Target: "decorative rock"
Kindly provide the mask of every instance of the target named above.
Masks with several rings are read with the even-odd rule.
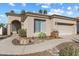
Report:
[[[25,40],[27,39],[22,39],[21,41],[20,39],[20,44],[28,44],[29,43],[29,39]]]
[[[34,43],[34,39],[30,39],[29,41],[30,43]]]
[[[18,36],[17,35],[17,40],[20,40],[22,38]]]
[[[51,37],[56,38],[60,37],[59,36],[59,32],[58,31],[55,31],[51,32]]]

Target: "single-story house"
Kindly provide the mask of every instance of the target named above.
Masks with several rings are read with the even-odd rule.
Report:
[[[0,27],[0,35],[3,35],[3,27]]]
[[[1,27],[0,28],[0,36],[5,35],[7,35],[7,28]]]
[[[67,35],[72,35],[77,34],[77,25],[76,27],[77,23],[75,20],[75,18],[68,17],[64,16],[56,15],[57,14],[49,15],[45,15],[37,13],[28,12],[25,14],[19,14],[13,13],[7,12],[9,13],[6,13],[8,17],[8,35],[10,35],[12,33],[17,33],[17,32],[20,28],[25,29],[26,29],[27,35],[26,33],[27,37],[36,37],[39,32],[45,32],[47,36],[50,36],[50,33],[53,31],[58,31],[60,36]]]

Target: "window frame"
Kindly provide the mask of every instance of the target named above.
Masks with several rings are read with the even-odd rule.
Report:
[[[42,19],[34,19],[34,33],[38,33],[36,32],[35,23],[37,21],[42,21],[46,22],[46,20]],[[41,32],[41,31],[40,30],[40,32]]]

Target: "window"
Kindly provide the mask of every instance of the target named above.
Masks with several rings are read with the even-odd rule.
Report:
[[[35,19],[34,22],[34,32],[45,32],[45,20],[43,20]]]

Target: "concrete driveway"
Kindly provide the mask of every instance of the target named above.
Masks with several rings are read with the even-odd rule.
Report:
[[[6,39],[1,40],[0,43],[0,54],[5,55],[18,55],[27,54],[39,52],[47,50],[53,48],[58,45],[64,42],[68,42],[73,40],[70,40],[74,37],[72,36],[63,36],[63,38],[61,39],[56,39],[48,40],[38,44],[26,45],[27,46],[23,45],[25,46],[14,45],[12,44],[12,40],[18,36],[16,35],[12,35],[12,36]]]

